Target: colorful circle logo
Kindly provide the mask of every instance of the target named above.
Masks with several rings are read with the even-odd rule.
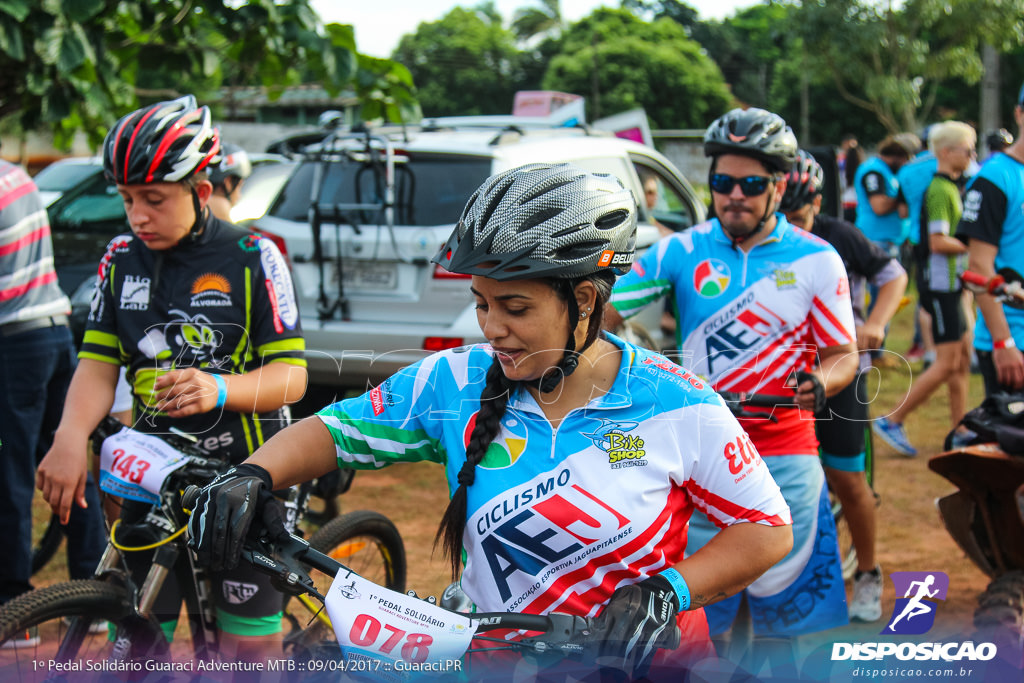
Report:
[[[728,288],[730,280],[730,274],[727,264],[717,259],[706,259],[698,264],[694,273],[694,288],[700,296],[709,298],[718,296]]]
[[[489,446],[479,466],[486,469],[501,469],[512,466],[519,458],[525,450],[527,441],[527,431],[525,423],[513,417],[507,417],[502,422],[502,429]],[[478,412],[471,416],[463,434],[464,444],[468,446],[469,440],[476,423]]]

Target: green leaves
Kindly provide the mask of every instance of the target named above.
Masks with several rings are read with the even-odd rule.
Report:
[[[57,141],[69,144],[76,130],[84,130],[93,145],[98,145],[110,125],[129,110],[146,103],[191,92],[202,100],[226,85],[263,85],[271,97],[279,96],[286,86],[307,82],[322,83],[333,95],[354,88],[383,116],[409,116],[416,113],[414,90],[407,69],[385,59],[360,66],[352,27],[336,24],[324,26],[307,0],[234,0],[0,0],[0,75],[17,74],[17,78],[0,78],[0,116],[15,114],[24,130],[49,124]]]

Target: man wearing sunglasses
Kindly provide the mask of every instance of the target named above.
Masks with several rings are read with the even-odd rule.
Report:
[[[778,210],[786,185],[785,176],[797,157],[797,138],[780,116],[761,109],[732,110],[712,123],[704,138],[705,155],[712,157],[709,184],[712,192],[714,219],[658,241],[615,285],[604,321],[611,328],[661,297],[671,295],[677,318],[676,340],[682,362],[719,391],[773,394],[784,407],[740,419],[758,453],[706,453],[709,458],[761,457],[780,487],[793,515],[794,550],[745,590],[760,656],[773,654],[773,644],[782,658],[792,653],[791,637],[847,624],[848,617],[835,533],[815,438],[813,411],[853,380],[858,367],[854,323],[848,283],[841,259],[831,245],[792,226]],[[740,595],[705,608],[712,636],[727,634],[740,606]],[[703,514],[691,518],[687,555],[711,541],[717,530]]]

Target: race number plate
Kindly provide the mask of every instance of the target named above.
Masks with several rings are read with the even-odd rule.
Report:
[[[414,597],[384,588],[353,573],[343,573],[335,578],[326,597],[326,608],[346,660],[350,661],[368,658],[386,663],[385,669],[389,671],[418,670],[416,665],[457,662],[470,647],[477,626],[468,618],[458,615]],[[399,660],[407,666],[393,666]]]
[[[100,488],[110,494],[144,502],[155,503],[159,501],[159,494],[166,479],[171,473],[186,464],[187,458],[161,439],[125,428],[119,432],[105,439],[102,445],[100,457]]]

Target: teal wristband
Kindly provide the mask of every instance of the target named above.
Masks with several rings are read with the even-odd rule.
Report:
[[[218,388],[217,401],[215,407],[215,409],[223,408],[226,402],[227,392],[225,380],[220,374],[211,374],[216,383]]]
[[[679,613],[689,609],[691,600],[690,591],[682,575],[675,568],[670,568],[660,573],[660,576],[666,579],[673,589],[677,597],[679,604]]]

